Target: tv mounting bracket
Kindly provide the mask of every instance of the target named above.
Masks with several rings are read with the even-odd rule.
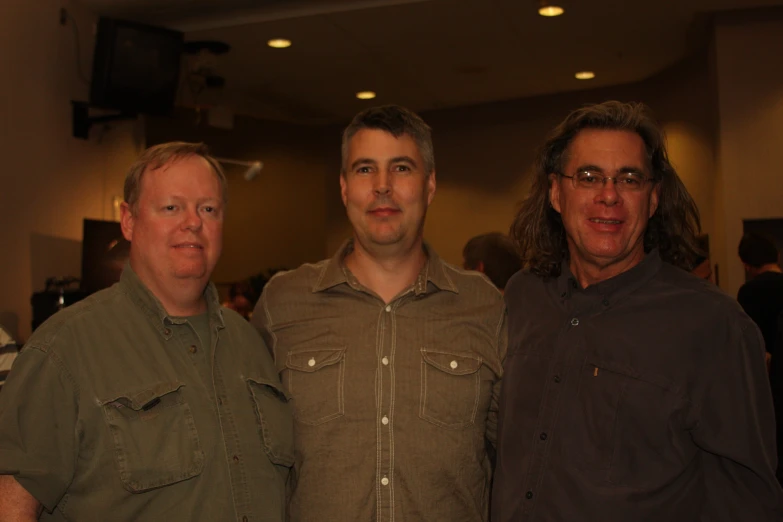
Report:
[[[112,114],[97,116],[89,116],[89,106],[88,102],[72,101],[72,131],[73,137],[86,140],[89,138],[89,130],[93,124],[105,123],[120,120],[134,119],[138,116],[138,112],[128,111],[121,111],[116,114]]]

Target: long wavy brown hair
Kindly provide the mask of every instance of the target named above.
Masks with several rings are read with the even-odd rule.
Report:
[[[625,130],[637,133],[644,141],[650,169],[660,191],[658,208],[648,222],[644,237],[645,253],[657,248],[662,260],[689,271],[700,252],[697,239],[700,231],[700,220],[698,208],[668,159],[663,132],[649,108],[641,103],[625,103],[617,101],[608,101],[603,103],[585,106],[572,112],[555,130],[539,151],[534,166],[533,185],[529,194],[523,201],[509,232],[519,246],[525,268],[539,276],[554,277],[559,276],[562,262],[569,258],[566,234],[560,214],[552,208],[549,198],[550,174],[562,173],[567,159],[568,147],[579,132],[586,129]]]

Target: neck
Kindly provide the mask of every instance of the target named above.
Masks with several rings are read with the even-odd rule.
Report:
[[[364,248],[355,237],[353,251],[346,256],[344,261],[347,267],[362,285],[376,293],[385,303],[389,303],[398,295],[413,284],[427,261],[427,257],[421,240],[416,241],[411,247],[395,254],[385,254],[372,252]]]
[[[757,268],[755,276],[766,272],[772,272],[781,273],[781,266],[776,263],[769,263],[761,266]]]
[[[167,314],[172,316],[185,317],[197,315],[205,312],[207,308],[204,292],[207,282],[203,280],[186,278],[180,279],[168,280],[163,283],[158,278],[136,271],[131,262],[131,266],[139,279],[146,287],[160,302]]]
[[[634,251],[621,260],[617,260],[609,264],[602,264],[599,262],[592,262],[586,261],[572,254],[569,264],[570,269],[583,289],[614,277],[632,268],[637,265],[644,259],[645,255],[644,250],[640,248]]]

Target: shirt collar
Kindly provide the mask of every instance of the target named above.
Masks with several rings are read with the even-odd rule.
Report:
[[[580,293],[586,296],[593,296],[602,300],[604,307],[631,293],[649,280],[659,272],[662,262],[659,252],[655,249],[647,253],[642,261],[630,269],[604,281],[589,286],[585,289],[581,289],[569,266],[568,260],[563,261],[560,276],[556,279],[555,286],[561,299],[567,299],[576,293]]]
[[[347,284],[355,289],[359,289],[361,285],[352,273],[347,268],[344,263],[344,259],[353,249],[353,238],[344,242],[332,258],[328,259],[324,264],[319,277],[312,289],[314,293],[323,291],[341,284]],[[458,288],[445,270],[445,264],[428,243],[424,242],[423,247],[427,255],[427,261],[418,276],[414,284],[414,294],[418,296],[427,292],[429,283],[439,290],[444,290],[459,294]]]
[[[127,262],[120,277],[119,286],[122,291],[138,306],[158,332],[167,340],[173,334],[169,325],[181,323],[183,321],[168,314],[159,300],[138,277]],[[225,324],[217,290],[211,281],[205,288],[203,295],[207,305],[207,311],[209,315],[211,328],[224,328]]]

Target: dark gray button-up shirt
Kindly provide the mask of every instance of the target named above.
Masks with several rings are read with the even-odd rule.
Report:
[[[734,301],[711,284],[663,262],[654,251],[632,270],[582,290],[565,265],[561,276],[547,280],[521,272],[507,286],[506,296],[509,318],[509,348],[502,390],[499,417],[498,462],[493,491],[493,522],[604,520],[608,521],[781,521],[781,491],[774,474],[776,462],[774,417],[764,361],[764,347],[757,328]]]

